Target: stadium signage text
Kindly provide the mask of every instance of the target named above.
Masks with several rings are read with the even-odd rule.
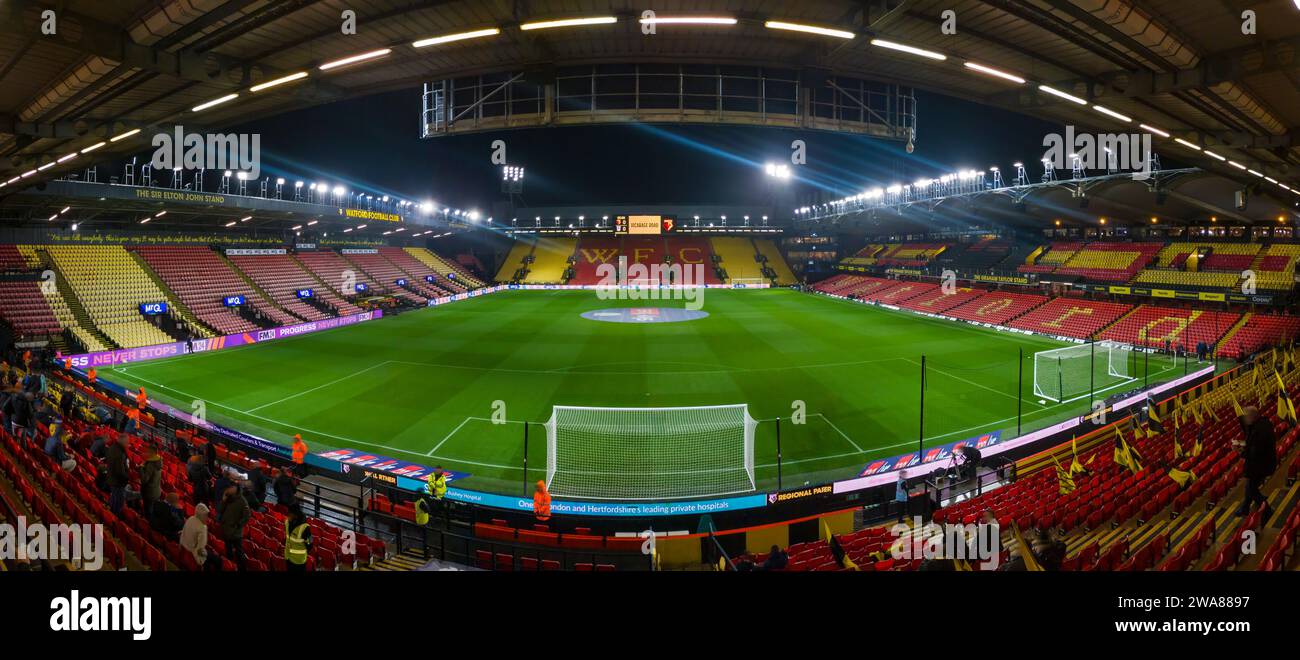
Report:
[[[340,209],[340,213],[346,217],[389,222],[401,222],[402,216],[395,214],[359,209],[352,209]]]
[[[226,204],[225,196],[216,194],[146,188],[135,189],[135,197],[155,201],[190,202],[208,204]]]
[[[972,276],[973,281],[994,283],[1027,284],[1031,283],[1027,277],[1019,276],[1009,276],[980,274],[976,274]]]
[[[224,251],[227,256],[259,256],[282,255],[287,254],[287,249],[283,248],[229,248]]]
[[[833,487],[830,483],[818,486],[790,491],[786,491],[768,494],[768,503],[773,504],[802,499],[818,495],[827,495],[833,493]]]

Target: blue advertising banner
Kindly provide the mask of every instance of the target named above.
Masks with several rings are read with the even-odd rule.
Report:
[[[325,463],[326,467],[344,473],[349,473],[355,468],[363,468],[367,470],[415,480],[422,486],[427,476],[433,472],[434,468],[353,449],[338,449],[316,453],[318,457],[335,464]],[[449,482],[470,477],[469,473],[450,470],[443,468]]]
[[[918,452],[872,461],[859,472],[859,476],[867,476],[904,469],[917,465],[932,463],[951,458],[954,450],[957,446],[973,446],[977,449],[983,449],[997,444],[1001,441],[1000,430],[994,432],[955,442],[933,447],[926,448],[924,456],[920,456]]]

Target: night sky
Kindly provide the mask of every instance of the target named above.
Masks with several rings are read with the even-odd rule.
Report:
[[[1013,161],[1035,162],[1041,155],[1043,134],[1062,130],[1059,125],[956,99],[918,92],[918,126],[914,154],[907,154],[902,143],[835,133],[727,126],[631,125],[530,129],[462,135],[423,140],[418,137],[420,90],[413,89],[367,97],[285,114],[241,126],[236,130],[261,133],[264,173],[342,183],[354,189],[487,211],[501,199],[499,166],[490,163],[492,140],[505,139],[509,162],[527,167],[523,201],[526,206],[634,203],[762,204],[772,199],[762,167],[768,161],[788,162],[790,141],[803,138],[807,145],[808,164],[798,168],[785,198],[799,204],[857,193],[867,188],[940,175],[960,169],[985,169],[995,164],[1011,177]],[[1042,171],[1031,167],[1030,176],[1036,179]]]

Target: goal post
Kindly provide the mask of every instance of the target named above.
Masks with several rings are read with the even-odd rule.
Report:
[[[621,408],[554,406],[552,416],[545,426],[547,434],[547,486],[552,495],[599,500],[657,500],[731,495],[755,491],[754,438],[757,421],[751,417],[745,404],[713,406],[652,408]]]
[[[1034,354],[1034,379],[1033,384],[1035,396],[1055,402],[1061,402],[1133,380],[1129,363],[1131,348],[1124,345],[1111,342],[1096,342],[1038,352]]]

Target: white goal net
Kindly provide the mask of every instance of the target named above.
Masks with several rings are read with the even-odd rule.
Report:
[[[1038,352],[1034,356],[1034,395],[1057,403],[1086,395],[1091,391],[1099,391],[1133,379],[1130,366],[1131,348],[1125,345],[1108,342],[1097,342]]]
[[[757,422],[749,415],[746,404],[716,406],[661,408],[611,408],[555,406],[547,424],[547,486],[553,495],[586,499],[651,500],[730,495],[754,491],[754,433]]]

